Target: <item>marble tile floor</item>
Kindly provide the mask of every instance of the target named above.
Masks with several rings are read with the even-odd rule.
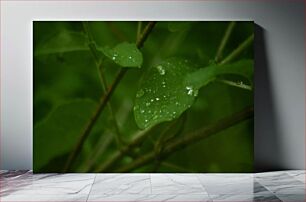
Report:
[[[0,171],[0,202],[25,202],[36,201],[42,202],[46,201],[59,202],[126,202],[139,201],[157,202],[161,201],[186,202],[212,202],[216,201],[239,202],[262,201],[285,202],[305,202],[305,170],[292,170],[290,171],[282,171],[251,174],[144,174],[34,174],[30,171]]]

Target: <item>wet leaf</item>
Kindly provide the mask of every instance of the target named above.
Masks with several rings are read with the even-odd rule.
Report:
[[[38,170],[45,165],[51,160],[56,157],[64,154],[71,151],[73,147],[76,143],[81,132],[90,118],[96,105],[93,101],[87,100],[78,100],[60,106],[53,111],[47,119],[40,123],[35,126],[34,131],[34,160],[35,164],[34,170]]]
[[[221,65],[213,65],[205,68],[201,68],[194,72],[186,76],[185,83],[185,84],[194,88],[197,89],[197,90],[206,85],[212,81],[217,77],[221,75],[230,74],[235,75],[239,75],[246,78],[251,83],[249,84],[253,85],[253,65],[254,65],[252,60],[242,60],[231,64]]]
[[[253,62],[249,60],[242,61],[232,64],[219,66],[215,65],[204,68],[201,68],[195,71],[193,65],[186,60],[177,58],[171,58],[154,67],[148,69],[148,70],[144,75],[135,99],[134,112],[135,120],[139,127],[143,129],[165,121],[170,121],[178,117],[187,109],[191,107],[200,89],[216,79],[219,75],[230,74],[240,75],[246,77],[252,82],[253,68]]]
[[[198,92],[188,86],[184,85],[184,80],[186,75],[195,70],[192,64],[186,60],[178,58],[170,58],[153,67],[149,68],[142,78],[139,89],[136,95],[134,110],[135,119],[138,126],[143,129],[165,121],[170,121],[180,116],[186,109],[190,107],[198,93]]]
[[[100,48],[99,49],[103,54],[117,64],[122,67],[136,67],[140,68],[142,64],[143,60],[142,54],[134,43],[129,43],[125,42],[119,44],[113,48],[106,47]]]

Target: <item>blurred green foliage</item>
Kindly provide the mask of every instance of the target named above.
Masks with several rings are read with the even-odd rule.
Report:
[[[34,28],[34,130],[34,172],[61,172],[81,133],[97,107],[100,99],[105,94],[101,74],[107,85],[111,85],[118,71],[123,67],[130,67],[111,97],[108,107],[103,110],[69,171],[74,172],[93,172],[111,158],[145,128],[150,127],[144,140],[127,152],[105,172],[109,172],[130,164],[146,153],[156,149],[156,144],[161,142],[165,133],[167,137],[165,144],[172,139],[183,137],[200,128],[208,127],[222,118],[237,112],[253,104],[252,76],[253,52],[252,44],[246,48],[224,68],[231,68],[230,73],[214,75],[207,78],[207,72],[213,68],[219,68],[215,56],[230,22],[158,22],[139,51],[135,44],[139,22],[88,22],[90,36],[86,33],[82,22],[52,22],[34,21]],[[144,166],[131,170],[131,172],[253,172],[253,120],[249,119],[225,130],[213,136],[202,140],[174,153],[160,162],[158,158]],[[253,22],[237,22],[220,57],[225,58],[253,33]],[[184,82],[188,75],[197,81],[197,89],[185,89]],[[90,46],[92,42],[97,49],[100,60],[98,64]],[[147,101],[165,96],[169,96],[162,100],[154,100],[154,105],[146,106]],[[152,112],[162,110],[161,116],[155,118]],[[143,92],[145,88],[150,88],[154,93]],[[188,60],[188,67],[178,63]],[[113,59],[114,54],[120,57],[119,62]],[[249,89],[241,88],[241,84],[251,87]],[[164,80],[168,85],[163,89]],[[141,113],[145,107],[147,113]],[[176,102],[183,105],[176,107]],[[149,118],[155,121],[146,122]],[[148,23],[142,22],[143,27]],[[166,112],[172,113],[169,117]],[[187,93],[192,93],[192,98]],[[161,66],[166,69],[157,68]],[[149,109],[152,115],[148,114]]]

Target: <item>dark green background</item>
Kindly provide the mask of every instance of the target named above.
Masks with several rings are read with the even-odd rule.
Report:
[[[34,21],[34,28],[34,154],[34,172],[60,172],[67,159],[69,153],[75,144],[82,127],[79,123],[84,123],[90,116],[103,92],[99,80],[94,60],[90,51],[79,49],[68,51],[69,47],[86,47],[86,40],[76,37],[71,39],[70,32],[78,36],[83,34],[82,22],[52,22]],[[118,123],[121,135],[127,140],[140,130],[136,125],[133,113],[133,105],[141,76],[150,67],[169,57],[178,56],[187,58],[200,67],[204,67],[212,63],[227,26],[229,22],[191,22],[177,30],[169,29],[169,22],[158,22],[141,50],[144,59],[142,68],[130,69],[120,83],[110,101]],[[132,172],[253,172],[253,118],[223,131],[218,134],[188,146],[183,150],[177,151],[164,161],[167,165],[161,164],[158,169],[154,168],[154,162],[134,170]],[[191,108],[186,111],[186,121],[182,136],[201,127],[208,125],[253,104],[253,92],[220,83],[215,82],[200,90],[199,95]],[[74,163],[71,172],[91,172],[108,158],[117,148],[114,139],[115,130],[109,110],[106,107],[86,142],[81,154]],[[89,26],[97,45],[112,47],[121,42],[136,42],[137,22],[90,22]],[[253,33],[253,22],[238,22],[235,27],[222,55],[226,56],[249,36]],[[132,154],[125,157],[115,168],[130,163],[135,158],[153,149],[153,144],[163,130],[170,123],[166,122],[156,126],[144,143]],[[109,85],[120,67],[105,59],[103,72]],[[253,50],[252,45],[235,60],[248,59],[253,59]],[[57,154],[52,158],[45,157],[46,150],[55,150]],[[104,146],[107,142],[111,142],[106,149]],[[229,79],[237,80],[236,76]],[[46,163],[41,164],[40,160]]]

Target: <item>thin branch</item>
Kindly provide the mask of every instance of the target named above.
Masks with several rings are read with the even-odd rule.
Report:
[[[181,134],[184,129],[186,121],[186,112],[182,114],[181,119],[178,119],[169,124],[167,128],[161,132],[161,134],[157,140],[155,144],[155,148],[154,149],[156,154],[156,158],[158,161],[159,157],[159,156],[163,149],[164,145],[170,141],[172,139],[180,134]],[[176,125],[179,125],[178,130],[173,133],[169,136],[168,134]],[[182,121],[181,122],[181,123],[178,122]]]
[[[95,149],[92,156],[89,158],[87,160],[83,167],[82,171],[84,172],[88,172],[91,171],[95,163],[98,162],[99,157],[104,153],[113,140],[115,135],[113,134],[106,134],[104,133],[100,139],[97,144],[98,145]]]
[[[246,90],[252,91],[252,87],[249,85],[247,85],[241,82],[237,82],[221,79],[216,79],[216,81],[222,83],[232,86],[240,88]]]
[[[102,70],[103,66],[102,59],[101,59],[99,51],[97,49],[96,44],[94,40],[93,36],[90,30],[88,22],[82,22],[85,34],[87,36],[88,40],[88,44],[91,52],[95,60],[97,70],[101,85],[102,89],[105,95],[108,86]],[[107,106],[110,112],[116,132],[115,137],[116,142],[120,150],[121,143],[122,144],[124,142],[121,137],[119,127],[114,113],[110,102],[108,102]]]
[[[142,33],[138,39],[136,43],[136,45],[138,48],[142,48],[144,44],[144,43],[149,35],[153,29],[156,23],[157,22],[149,22],[144,29]]]
[[[99,53],[96,48],[96,45],[91,32],[90,33],[89,24],[88,22],[82,22],[83,27],[85,35],[85,37],[87,37],[88,46],[89,46],[91,52],[94,57],[96,64],[97,64],[99,60],[100,62],[100,57]]]
[[[65,172],[69,171],[70,168],[72,164],[78,155],[80,153],[84,143],[90,133],[92,129],[99,117],[101,112],[102,112],[115,90],[117,86],[120,82],[124,76],[128,69],[126,68],[122,68],[116,76],[116,77],[113,82],[109,87],[107,90],[105,95],[101,97],[98,106],[96,110],[86,125],[78,140],[76,145],[72,152],[70,154],[63,170]],[[139,48],[141,48],[154,27],[156,23],[157,22],[149,22],[145,28],[141,36],[135,45]]]
[[[241,122],[251,118],[254,116],[254,111],[253,107],[249,107],[239,112],[229,116],[209,126],[190,133],[169,143],[169,144],[165,146],[161,154],[163,159],[167,157],[174,152],[182,149],[186,147],[203,139],[218,133],[219,132]],[[137,168],[147,164],[155,160],[155,153],[156,152],[152,151],[143,155],[131,163],[113,171],[118,173],[123,172],[129,172]]]
[[[236,22],[230,22],[228,26],[222,39],[217,52],[215,58],[215,62],[218,63],[222,57],[223,51],[233,30],[233,29],[235,26]]]
[[[105,95],[101,97],[98,106],[93,115],[88,122],[85,127],[79,138],[77,143],[73,151],[70,155],[64,169],[64,173],[65,172],[69,171],[70,168],[77,156],[79,154],[86,139],[90,133],[94,125],[98,119],[101,112],[102,112],[117,86],[123,77],[127,70],[128,69],[121,69],[124,71],[120,71],[112,85],[109,87]]]
[[[106,172],[117,162],[125,155],[129,153],[130,151],[143,142],[143,140],[145,140],[150,133],[149,132],[153,128],[148,128],[147,130],[141,131],[137,134],[135,136],[131,142],[125,146],[119,151],[117,151],[111,155],[108,159],[95,170],[95,172]]]
[[[157,140],[154,147],[155,155],[155,165],[153,168],[152,172],[156,172],[159,168],[162,162],[161,161],[162,159],[160,158],[161,156],[162,151],[165,145],[175,137],[176,137],[181,134],[184,129],[186,121],[186,112],[182,114],[181,119],[178,119],[172,122],[161,134]],[[169,136],[168,134],[174,127],[175,126],[176,126],[179,125],[179,128],[173,133]],[[181,123],[178,122],[181,121]]]
[[[250,36],[243,42],[223,60],[219,63],[222,64],[224,64],[229,62],[233,60],[234,59],[250,45],[251,45],[254,39],[254,34],[253,34]]]
[[[140,38],[142,27],[142,23],[140,20],[137,25],[137,30],[136,37],[136,41]]]

